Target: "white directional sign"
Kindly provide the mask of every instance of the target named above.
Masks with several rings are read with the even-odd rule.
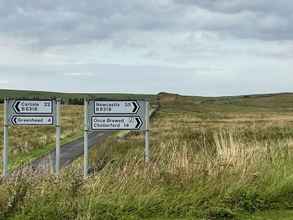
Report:
[[[53,101],[49,100],[45,101],[35,100],[16,100],[13,106],[14,111],[18,114],[52,114],[53,112]]]
[[[146,115],[145,111],[146,107],[146,102],[144,101],[127,100],[125,101],[115,100],[111,101],[97,100],[89,101],[87,109],[87,128],[90,130],[133,130],[144,131],[146,128],[145,124],[146,119]]]
[[[139,103],[136,101],[95,101],[94,104],[94,113],[97,114],[136,114],[138,111],[140,107]]]
[[[143,124],[143,122],[139,116],[133,117],[122,117],[124,116],[110,117],[105,116],[103,117],[99,117],[93,116],[91,119],[91,126],[92,130],[140,130]]]
[[[13,116],[11,120],[12,124],[15,125],[53,125],[54,121],[53,116]]]
[[[56,101],[54,100],[8,100],[8,124],[11,125],[55,125],[56,123]]]

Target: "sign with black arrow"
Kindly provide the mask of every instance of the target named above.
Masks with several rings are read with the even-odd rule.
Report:
[[[93,116],[91,120],[91,126],[92,130],[140,130],[143,124],[142,120],[138,116],[136,117],[125,117],[121,116],[111,117],[106,116],[98,117]]]
[[[138,111],[140,107],[139,103],[136,101],[95,101],[94,104],[94,113],[97,114],[136,114]]]
[[[54,122],[53,116],[13,116],[11,120],[12,124],[15,125],[53,125],[53,121]]]
[[[16,114],[52,114],[53,112],[53,101],[51,100],[16,100],[14,103],[13,108]]]
[[[24,100],[18,99],[20,100],[8,100],[8,124],[11,125],[55,125],[56,123],[56,101],[54,100],[30,100],[28,99]]]
[[[137,100],[123,100],[125,101],[117,100],[91,100],[88,102],[87,113],[87,128],[90,130],[133,130],[144,131],[146,128],[145,124],[146,116],[145,110],[146,108],[146,102]]]

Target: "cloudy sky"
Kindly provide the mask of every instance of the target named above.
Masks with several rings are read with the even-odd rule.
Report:
[[[293,91],[293,0],[119,0],[7,0],[0,0],[0,88],[46,90],[72,92],[119,92],[152,93],[166,91],[192,95],[204,95],[211,96]]]

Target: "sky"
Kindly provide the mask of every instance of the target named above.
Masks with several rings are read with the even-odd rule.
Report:
[[[142,0],[29,0],[0,0],[0,89],[35,90],[69,92],[97,92],[156,93],[164,91],[189,95],[218,96],[260,93],[293,92],[293,0]]]

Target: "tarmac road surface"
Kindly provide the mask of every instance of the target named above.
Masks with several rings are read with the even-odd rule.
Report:
[[[84,138],[82,137],[80,138],[75,140],[71,142],[65,144],[61,146],[60,153],[60,168],[66,167],[67,166],[72,163],[75,159],[83,155],[84,149]],[[27,170],[39,173],[45,173],[52,172],[52,170],[55,170],[55,149],[45,156],[40,158],[33,161],[29,164],[24,166],[19,169],[18,169],[13,173],[17,173],[21,171],[27,171]],[[93,132],[89,133],[89,141],[88,139],[89,149],[90,149],[96,145],[104,142],[106,138],[110,136],[113,132],[114,131],[99,131],[97,132]]]

